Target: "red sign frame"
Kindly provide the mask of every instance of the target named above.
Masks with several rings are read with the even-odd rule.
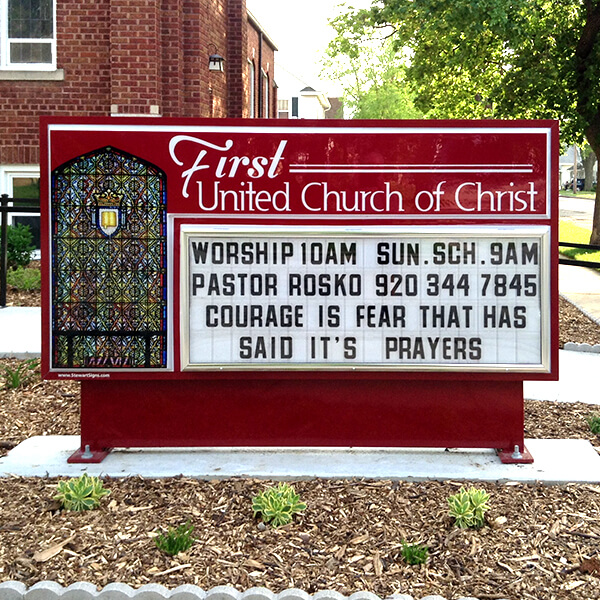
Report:
[[[82,380],[82,450],[88,446],[94,458],[106,448],[136,446],[448,446],[523,449],[523,379],[558,379],[558,124],[553,121],[296,121],[43,118],[41,124],[42,167],[43,373],[46,378],[70,378]],[[458,364],[450,370],[437,366],[394,369],[377,364],[366,369],[324,363],[315,368],[305,362],[293,369],[259,361],[248,369],[219,365],[199,371],[182,369],[182,332],[188,325],[189,311],[181,318],[187,300],[182,296],[181,265],[189,261],[181,232],[188,226],[217,231],[221,228],[261,230],[269,242],[271,230],[284,238],[287,231],[309,229],[375,234],[379,229],[434,230],[471,240],[472,231],[511,231],[517,240],[524,229],[546,231],[538,283],[545,295],[540,308],[539,336],[545,341],[543,368],[529,369],[516,366],[479,370]],[[115,368],[103,361],[77,368],[53,366],[56,320],[55,266],[56,194],[51,178],[64,166],[101,148],[114,148],[160,168],[166,175],[168,233],[169,360],[166,368]],[[120,220],[118,201],[100,197],[93,218],[100,224],[102,210],[112,211]],[[467,267],[453,266],[456,275]]]

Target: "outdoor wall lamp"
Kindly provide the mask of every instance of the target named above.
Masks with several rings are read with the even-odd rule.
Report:
[[[225,60],[222,56],[217,53],[216,48],[212,43],[211,45],[214,49],[214,53],[209,56],[209,60],[208,64],[209,68],[209,71],[224,72],[224,64]]]

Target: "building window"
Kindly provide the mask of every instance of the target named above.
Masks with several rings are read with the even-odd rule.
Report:
[[[0,68],[15,70],[50,70],[56,68],[55,10],[54,0],[0,0]]]
[[[285,99],[283,100],[278,100],[278,118],[281,119],[287,119],[290,117],[289,110],[289,100]]]
[[[292,117],[294,118],[298,118],[299,116],[299,97],[292,97]]]
[[[40,182],[38,169],[34,167],[0,167],[0,189],[1,193],[6,193],[10,198],[39,200],[40,194],[39,188]],[[12,212],[8,214],[8,225],[15,225],[19,224],[28,226],[33,236],[33,243],[36,249],[35,258],[39,257],[40,239],[40,218],[39,214]]]
[[[249,60],[248,63],[249,94],[249,117],[251,118],[255,117],[255,96],[256,92],[255,85],[255,68],[253,62]]]

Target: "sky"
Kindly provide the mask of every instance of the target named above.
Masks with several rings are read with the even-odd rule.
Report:
[[[340,12],[338,7],[342,0],[302,0],[295,2],[288,0],[247,0],[247,7],[259,22],[279,49],[276,55],[276,82],[279,72],[284,69],[299,78],[304,84],[326,93],[334,92],[335,84],[321,80],[319,60],[334,35],[333,29],[328,25],[328,20]],[[353,0],[350,4],[357,8],[370,6],[372,0]]]

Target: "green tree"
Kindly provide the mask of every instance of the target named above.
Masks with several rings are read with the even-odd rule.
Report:
[[[337,30],[348,29],[344,36],[350,45],[373,29],[388,28],[395,50],[402,55],[409,53],[410,63],[406,70],[406,77],[415,88],[415,105],[430,117],[445,118],[552,118],[561,121],[562,142],[566,144],[588,142],[596,157],[600,156],[600,0],[584,0],[426,0],[380,0],[369,9],[349,10],[337,19]],[[591,243],[600,243],[600,190],[597,188],[594,220]]]
[[[368,35],[355,36],[353,40],[345,37],[346,32],[344,18],[331,22],[336,30],[336,37],[328,48],[324,69],[326,76],[338,80],[344,89],[344,103],[350,110],[354,119],[417,119],[424,115],[413,105],[414,94],[410,89],[405,77],[406,67],[404,57],[397,51],[392,42],[378,35],[376,30],[371,28]],[[336,21],[341,28],[337,28]]]

